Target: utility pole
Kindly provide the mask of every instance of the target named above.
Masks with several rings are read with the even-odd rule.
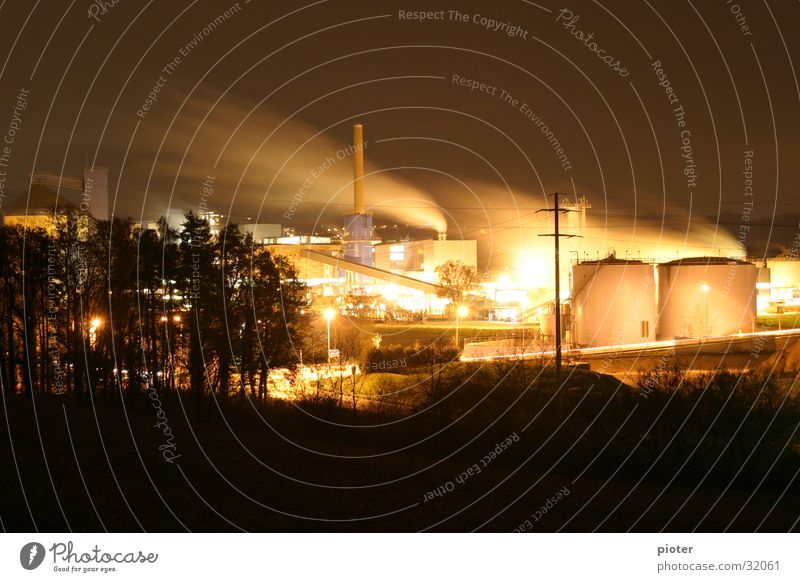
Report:
[[[554,233],[543,234],[538,236],[543,236],[554,237],[555,290],[554,308],[555,314],[555,342],[556,360],[555,364],[556,372],[556,382],[560,387],[561,383],[562,347],[561,317],[560,282],[560,238],[563,237],[571,238],[577,235],[565,234],[561,234],[559,230],[559,217],[561,212],[569,212],[573,210],[559,208],[559,193],[552,193],[554,200],[554,208],[549,208],[541,209],[537,212],[550,212],[554,213]]]

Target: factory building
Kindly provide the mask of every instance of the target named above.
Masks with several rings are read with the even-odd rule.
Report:
[[[323,255],[335,260],[342,255],[342,245],[337,241],[333,241],[327,237],[301,236],[281,237],[269,240],[265,247],[272,255],[281,256],[287,259],[294,269],[297,277],[309,286],[314,294],[321,296],[332,296],[338,294],[345,282],[341,275],[339,266],[325,263],[320,260],[318,255]]]
[[[447,240],[441,235],[438,240],[413,240],[379,244],[374,247],[375,267],[431,283],[437,281],[436,268],[448,261],[458,261],[477,269],[477,240]]]
[[[348,297],[362,296],[356,303],[375,303],[374,311],[378,317],[390,317],[401,311],[408,317],[443,316],[447,309],[447,300],[443,298],[443,289],[437,284],[435,268],[449,260],[460,261],[473,267],[477,265],[477,241],[447,240],[441,235],[438,240],[422,240],[382,243],[374,234],[372,214],[367,211],[364,178],[363,124],[354,124],[353,129],[353,155],[354,165],[353,196],[353,210],[343,217],[343,232],[341,242],[324,237],[309,236],[266,238],[266,247],[271,253],[287,257],[296,270],[298,278],[307,283],[313,297],[334,297],[346,312]]]
[[[42,229],[53,235],[60,224],[65,224],[70,214],[78,208],[68,201],[59,197],[53,190],[42,185],[37,184],[32,186],[27,194],[20,194],[10,199],[2,214],[2,225],[7,226],[20,226],[30,229]]]
[[[252,235],[255,244],[266,244],[273,241],[279,240],[282,236],[282,228],[280,224],[264,223],[251,223],[249,224],[239,224],[238,226],[240,231],[244,234],[248,233]]]
[[[758,308],[759,312],[777,312],[800,311],[800,260],[791,256],[766,259],[766,268],[762,272],[766,271],[767,275],[760,277],[758,285],[759,289],[759,303]]]
[[[103,220],[108,220],[109,213],[108,168],[86,166],[83,178],[71,177],[48,172],[33,172],[30,176],[30,191],[11,198],[2,212],[2,225],[20,225],[29,228],[42,228],[52,232],[59,221],[71,212],[75,212]]]

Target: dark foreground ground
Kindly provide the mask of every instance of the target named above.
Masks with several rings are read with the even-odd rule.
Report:
[[[75,403],[74,399],[3,397],[0,443],[0,516],[4,531],[435,531],[510,531],[520,527],[534,531],[797,531],[800,512],[797,452],[791,444],[748,455],[754,449],[728,426],[724,438],[730,446],[704,447],[703,443],[721,435],[694,427],[689,435],[673,441],[687,415],[681,411],[673,423],[659,424],[647,439],[640,438],[664,406],[646,408],[637,395],[621,395],[618,384],[609,378],[605,383],[577,383],[564,398],[541,392],[494,391],[490,406],[480,390],[446,408],[404,417],[345,410],[329,405],[297,407],[284,403],[227,402],[221,414],[212,401],[195,411],[185,396],[162,395],[160,405],[174,439],[169,447],[151,399],[110,394],[92,403]],[[707,426],[710,418],[698,415],[690,424]],[[166,463],[159,447],[180,456]]]

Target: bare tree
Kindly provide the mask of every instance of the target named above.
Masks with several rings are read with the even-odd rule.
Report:
[[[467,301],[469,293],[475,290],[480,282],[481,278],[475,267],[469,266],[460,261],[449,260],[435,269],[440,284],[444,289],[442,295],[450,300],[451,307],[465,303]]]

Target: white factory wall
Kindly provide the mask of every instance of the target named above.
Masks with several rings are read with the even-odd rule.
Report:
[[[797,308],[800,304],[800,261],[791,257],[787,258],[782,258],[767,259],[767,266],[769,270],[769,302],[782,304],[784,308]],[[766,310],[766,306],[759,305],[759,310]]]
[[[275,239],[282,236],[281,224],[263,223],[257,223],[255,224],[240,224],[239,228],[242,233],[251,233],[255,242],[261,242],[265,239]]]
[[[656,318],[654,266],[646,263],[619,261],[607,262],[602,261],[581,263],[573,266],[573,284],[572,305],[574,342],[581,347],[590,347],[647,342],[655,340]]]
[[[754,331],[755,324],[757,268],[753,264],[733,261],[719,264],[689,264],[685,261],[681,264],[666,263],[658,266],[658,281],[659,315],[657,334],[658,339],[715,336]]]
[[[468,266],[477,267],[477,240],[417,240],[375,245],[375,267],[429,282],[436,282],[435,269],[449,260],[459,261]]]

